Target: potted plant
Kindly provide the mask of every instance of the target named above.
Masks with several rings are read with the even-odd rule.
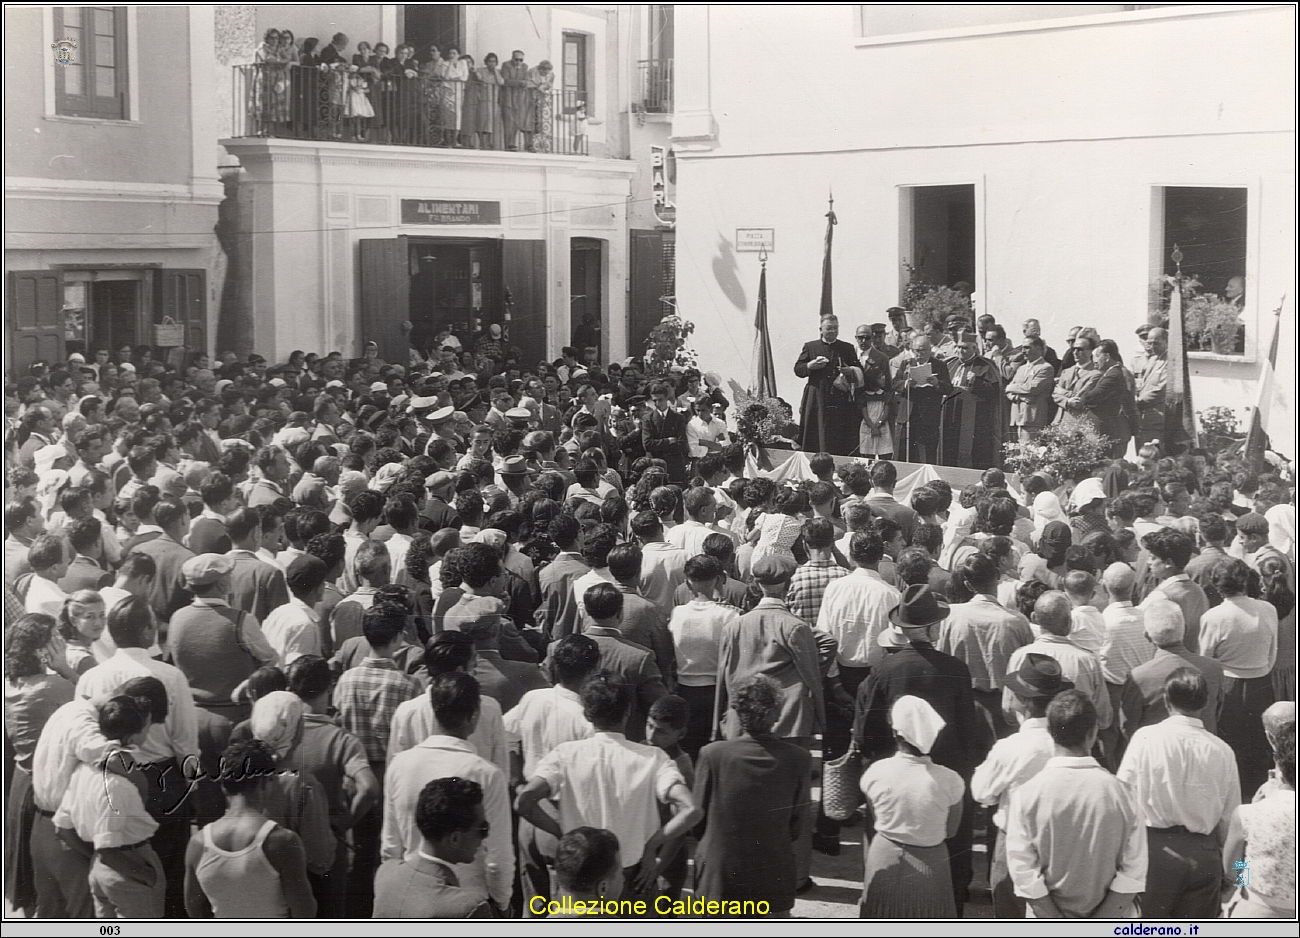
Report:
[[[1238,334],[1243,329],[1240,318],[1240,309],[1233,303],[1214,294],[1204,294],[1197,299],[1204,299],[1205,331],[1208,335],[1212,350],[1218,354],[1230,355],[1234,353]]]
[[[1091,476],[1098,465],[1110,462],[1109,449],[1113,441],[1085,422],[1071,425],[1054,425],[1042,431],[1033,443],[1008,442],[1005,447],[1007,466],[1023,477],[1045,469],[1068,486]]]
[[[964,295],[944,286],[930,287],[908,310],[909,325],[918,332],[923,332],[931,322],[945,324],[949,316],[956,314],[972,319],[972,311],[968,300]]]
[[[694,323],[675,314],[666,315],[650,332],[646,343],[645,364],[648,375],[654,377],[666,376],[673,369],[683,370],[697,366],[697,357],[695,351],[687,347],[687,340],[694,330]]]
[[[1230,407],[1214,406],[1197,412],[1203,443],[1206,450],[1215,455],[1229,448],[1241,439],[1239,431],[1239,419]]]

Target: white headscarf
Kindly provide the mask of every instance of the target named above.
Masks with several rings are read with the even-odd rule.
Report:
[[[1092,502],[1106,497],[1101,479],[1090,477],[1079,482],[1071,494],[1069,502],[1071,510],[1077,510]]]
[[[890,718],[894,731],[923,754],[929,753],[938,734],[946,724],[943,719],[928,702],[921,698],[909,694],[897,699],[890,709]]]
[[[250,729],[254,737],[268,744],[274,751],[277,759],[282,759],[288,754],[293,745],[307,710],[306,704],[295,694],[285,691],[274,691],[260,698],[254,704],[250,721]]]

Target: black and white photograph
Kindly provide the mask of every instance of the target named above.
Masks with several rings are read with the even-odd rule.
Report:
[[[325,919],[326,934],[413,934],[433,921],[485,918],[483,935],[565,919],[659,935],[665,923],[742,930],[772,919],[873,920],[925,934],[1295,935],[1296,908],[1297,3],[153,5],[4,7],[4,911],[6,935],[112,935],[227,935],[214,920]]]

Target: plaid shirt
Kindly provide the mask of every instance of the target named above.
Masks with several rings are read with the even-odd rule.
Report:
[[[1103,516],[1085,513],[1070,517],[1070,525],[1073,537],[1073,542],[1077,544],[1090,534],[1098,532],[1111,533],[1109,526]]]
[[[838,565],[833,559],[819,561],[812,560],[799,567],[792,576],[786,599],[789,610],[811,626],[816,625],[824,594],[827,587],[832,581],[848,574],[849,571]]]
[[[418,681],[398,668],[391,659],[367,657],[357,666],[344,672],[337,683],[334,693],[334,703],[339,712],[339,721],[342,727],[358,738],[364,747],[369,761],[383,765],[386,757],[393,715],[400,704],[417,696],[420,690]]]

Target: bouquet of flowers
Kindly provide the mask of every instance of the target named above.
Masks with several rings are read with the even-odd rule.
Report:
[[[1108,452],[1112,442],[1109,437],[1103,436],[1088,423],[1077,423],[1069,426],[1055,425],[1042,431],[1036,441],[1029,443],[1009,442],[1004,446],[1008,468],[1014,469],[1022,478],[1040,470],[1048,470],[1058,479],[1078,481],[1090,477],[1098,465],[1110,462]]]
[[[738,391],[736,399],[736,438],[752,452],[763,446],[794,443],[787,435],[792,419],[792,409],[783,399],[762,395],[752,395]]]

